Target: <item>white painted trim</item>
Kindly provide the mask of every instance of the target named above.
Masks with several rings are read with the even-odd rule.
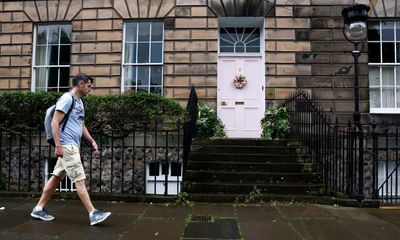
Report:
[[[370,108],[370,113],[377,114],[400,114],[400,108]]]

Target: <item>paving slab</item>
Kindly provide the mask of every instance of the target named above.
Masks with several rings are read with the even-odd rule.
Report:
[[[130,226],[129,230],[126,231],[120,239],[122,240],[143,239],[166,240],[181,239],[183,231],[185,226],[185,222],[181,220],[173,219],[164,219],[144,218],[140,218],[134,225]]]

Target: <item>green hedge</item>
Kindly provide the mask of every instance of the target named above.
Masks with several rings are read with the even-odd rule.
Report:
[[[175,100],[162,97],[158,95],[139,92],[122,94],[95,96],[89,95],[84,98],[85,108],[85,122],[90,131],[99,132],[107,132],[111,129],[122,133],[133,129],[154,128],[157,121],[157,127],[175,127],[184,122],[187,118],[184,110]],[[50,106],[55,103],[62,94],[45,92],[37,93],[30,93],[16,92],[14,93],[4,93],[0,94],[0,127],[16,131],[20,131],[30,129],[34,130],[43,129],[43,122],[46,110]]]

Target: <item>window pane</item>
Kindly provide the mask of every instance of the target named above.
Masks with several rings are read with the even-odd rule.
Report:
[[[167,175],[168,173],[168,168],[169,164],[168,163],[164,161],[163,163],[162,161],[162,175]]]
[[[60,63],[58,64],[63,65],[69,65],[70,63],[70,45],[61,45],[60,48]]]
[[[399,41],[400,41],[400,21],[397,21],[396,24],[396,40]]]
[[[137,40],[137,23],[127,23],[126,26],[125,41],[128,42],[136,42]]]
[[[234,48],[232,47],[221,47],[220,50],[220,52],[234,52]]]
[[[390,21],[386,21],[388,22],[382,22],[382,40],[385,41],[394,41],[394,22]]]
[[[394,86],[394,76],[393,67],[383,67],[382,70],[382,85],[387,86]]]
[[[138,80],[137,84],[140,85],[149,85],[149,66],[138,66]]]
[[[258,47],[246,47],[246,52],[251,52],[256,53],[260,52],[260,48]]]
[[[125,85],[128,86],[136,86],[136,74],[137,70],[136,66],[126,66],[125,69],[124,77]]]
[[[70,44],[71,42],[71,26],[69,25],[62,25],[60,31],[60,36],[61,34],[60,39],[61,37],[60,42],[62,44]]]
[[[374,63],[379,63],[381,62],[380,57],[380,43],[368,43],[368,52],[369,62]]]
[[[233,46],[233,44],[229,41],[225,40],[225,38],[220,38],[220,45],[221,47],[225,47],[226,45],[226,47]]]
[[[132,43],[130,44],[125,44],[125,63],[136,63],[136,43]]]
[[[160,87],[150,87],[150,92],[155,94],[162,95],[162,88]]]
[[[140,87],[137,87],[137,91],[140,92],[144,92],[148,93],[149,91],[149,86],[144,86]]]
[[[254,41],[254,40],[258,41],[260,41],[255,39],[259,39],[260,35],[260,31],[259,28],[255,29],[255,31],[254,28],[246,28],[245,33],[245,38],[243,38],[243,41],[247,42]],[[253,33],[253,29],[254,31]]]
[[[385,108],[391,108],[395,107],[394,90],[394,88],[382,88],[382,107]]]
[[[56,45],[51,45],[53,46],[49,46],[48,51],[49,49],[49,61],[50,59],[49,64],[52,65],[58,65],[58,46]]]
[[[50,88],[57,89],[58,85],[58,68],[54,67],[50,68],[49,69],[48,82],[47,87]]]
[[[162,43],[152,43],[151,46],[151,58],[150,62],[153,63],[162,63]]]
[[[172,162],[171,163],[171,176],[181,176],[181,165],[180,163]]]
[[[151,66],[151,85],[161,85],[162,73],[162,66]]]
[[[242,45],[237,45],[235,48],[235,52],[240,53],[244,52],[244,46]]]
[[[150,23],[148,22],[140,22],[139,24],[138,22],[139,28],[139,36],[138,41],[148,41],[150,40],[149,36],[150,32]]]
[[[397,99],[396,103],[397,101],[396,105],[397,103],[397,107],[400,107],[400,88],[397,88],[396,91],[396,95]]]
[[[368,40],[371,41],[380,41],[380,22],[369,22],[368,25]]]
[[[380,105],[380,89],[378,88],[370,88],[370,97],[369,95],[370,99],[370,102],[371,108],[378,108],[382,107]]]
[[[152,25],[152,29],[151,40],[154,41],[162,41],[163,37],[162,35],[163,31],[163,23],[161,22],[153,22]]]
[[[138,46],[138,62],[141,63],[149,63],[149,44],[147,43],[139,43]]]
[[[66,90],[68,90],[69,84],[69,67],[63,67],[65,68],[60,68],[60,88],[62,87],[66,87]]]
[[[159,176],[159,163],[157,162],[152,162],[154,163],[149,163],[149,176]]]
[[[47,65],[46,58],[46,46],[38,46],[36,47],[35,58],[35,64],[36,66],[41,65]]]
[[[46,81],[47,73],[47,68],[43,68],[45,67],[41,68],[36,68],[35,71],[35,79],[36,83],[35,87],[38,89],[44,89],[46,88],[46,84],[47,80]]]
[[[384,42],[382,43],[383,61],[385,63],[394,63],[394,54],[395,50],[394,47],[394,43],[388,43]]]
[[[58,44],[59,42],[59,28],[56,24],[56,26],[49,26],[49,44]]]
[[[379,87],[380,85],[380,68],[378,67],[369,67],[369,83],[370,87],[377,86]]]
[[[47,42],[47,26],[38,26],[37,29],[37,33],[36,44],[46,44]]]
[[[396,67],[396,86],[400,86],[400,67]]]

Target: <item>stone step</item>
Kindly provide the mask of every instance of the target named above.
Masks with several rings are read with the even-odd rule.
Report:
[[[197,170],[188,170],[186,173],[186,181],[200,181],[203,179],[207,179],[207,181],[211,181],[216,183],[220,182],[243,183],[257,182],[264,183],[289,183],[293,182],[298,183],[321,183],[321,175],[318,173],[288,173],[260,172],[235,172],[219,171]]]
[[[294,139],[273,140],[251,139],[242,139],[229,138],[225,139],[194,139],[192,143],[192,145],[215,145],[213,146],[222,145],[228,145],[233,146],[231,145],[242,146],[297,146],[301,145],[301,141]]]
[[[328,196],[314,195],[306,195],[296,194],[298,195],[288,194],[285,195],[281,194],[262,194],[255,197],[248,194],[229,194],[195,193],[191,193],[188,195],[188,199],[195,202],[214,203],[238,203],[236,204],[245,203],[270,202],[275,201],[285,203],[283,202],[292,203],[310,203],[331,205],[335,204],[339,201],[336,198]]]
[[[248,172],[270,172],[293,173],[304,173],[315,172],[316,168],[315,164],[309,163],[269,163],[247,162],[235,162],[234,164],[231,162],[205,161],[189,161],[186,167],[186,170],[192,170],[196,171],[203,170],[213,171]]]
[[[292,154],[301,153],[302,148],[294,146],[249,146],[227,145],[193,145],[191,149],[192,152],[215,153],[232,153],[253,154],[255,153],[260,154]]]
[[[255,188],[262,194],[304,194],[319,195],[323,194],[324,188],[324,184],[296,184],[292,183],[282,184],[252,183],[225,183],[203,182],[194,182],[186,181],[183,186],[184,191],[191,193],[224,193],[251,194],[251,192],[257,195],[259,194],[254,192]]]
[[[255,162],[260,163],[301,163],[310,162],[310,156],[307,154],[299,154],[291,153],[293,154],[286,153],[288,154],[266,153],[246,153],[238,152],[234,153],[200,152],[190,152],[189,161],[190,162],[204,161],[209,162],[215,161],[216,162],[247,162],[251,163]]]

